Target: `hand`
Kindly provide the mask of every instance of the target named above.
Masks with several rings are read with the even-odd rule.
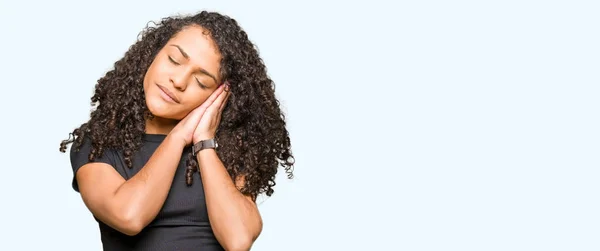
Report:
[[[220,87],[214,92],[217,93],[218,91],[218,96],[208,107],[202,116],[193,134],[193,142],[194,144],[202,140],[210,139],[215,137],[216,131],[221,119],[221,115],[223,110],[230,95],[228,82],[227,82]]]
[[[193,110],[177,124],[169,134],[170,136],[181,139],[185,142],[185,146],[191,144],[197,127],[200,121],[204,114],[208,111],[211,106],[218,98],[222,96],[221,93],[225,93],[223,92],[223,85],[215,90],[203,104]]]

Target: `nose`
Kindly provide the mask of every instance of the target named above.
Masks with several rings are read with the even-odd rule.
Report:
[[[170,78],[170,82],[172,83],[173,87],[180,91],[185,91],[185,90],[187,87],[187,74],[184,72],[176,72],[178,73],[173,73]]]

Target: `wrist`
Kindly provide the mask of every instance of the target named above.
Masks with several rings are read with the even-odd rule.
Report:
[[[192,153],[193,155],[197,155],[199,152],[210,149],[214,149],[218,147],[218,144],[214,138],[209,138],[211,139],[204,140],[200,140],[192,145]]]
[[[194,136],[192,142],[193,145],[197,144],[198,142],[207,140],[216,138],[214,137],[216,136],[209,134],[204,134],[202,135]]]
[[[196,155],[196,160],[198,161],[199,165],[198,164],[199,168],[200,168],[207,165],[201,165],[200,163],[204,161],[202,160],[210,159],[212,155],[213,156],[217,156],[216,151],[215,149],[206,149],[199,151]]]
[[[176,135],[172,134],[168,134],[165,139],[165,140],[163,141],[172,146],[179,147],[183,148],[188,145],[188,144],[184,138],[183,137],[179,137]]]

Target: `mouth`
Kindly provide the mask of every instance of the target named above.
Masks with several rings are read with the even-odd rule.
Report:
[[[177,98],[175,94],[170,91],[165,87],[158,84],[156,84],[164,95],[160,95],[165,99],[167,99],[167,101],[171,101],[171,102],[179,104],[180,102],[178,98]]]

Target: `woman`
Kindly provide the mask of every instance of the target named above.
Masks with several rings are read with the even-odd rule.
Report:
[[[192,16],[165,18],[154,27],[149,27],[141,33],[141,37],[110,70],[98,80],[92,100],[94,107],[89,120],[76,129],[59,146],[64,153],[68,144],[73,143],[70,153],[71,164],[74,172],[73,188],[80,193],[84,202],[99,223],[104,250],[248,250],[261,232],[263,222],[254,200],[260,194],[272,195],[278,165],[282,166],[292,179],[293,161],[285,120],[274,93],[274,82],[267,76],[266,68],[253,45],[235,20],[217,13],[204,11]]]

